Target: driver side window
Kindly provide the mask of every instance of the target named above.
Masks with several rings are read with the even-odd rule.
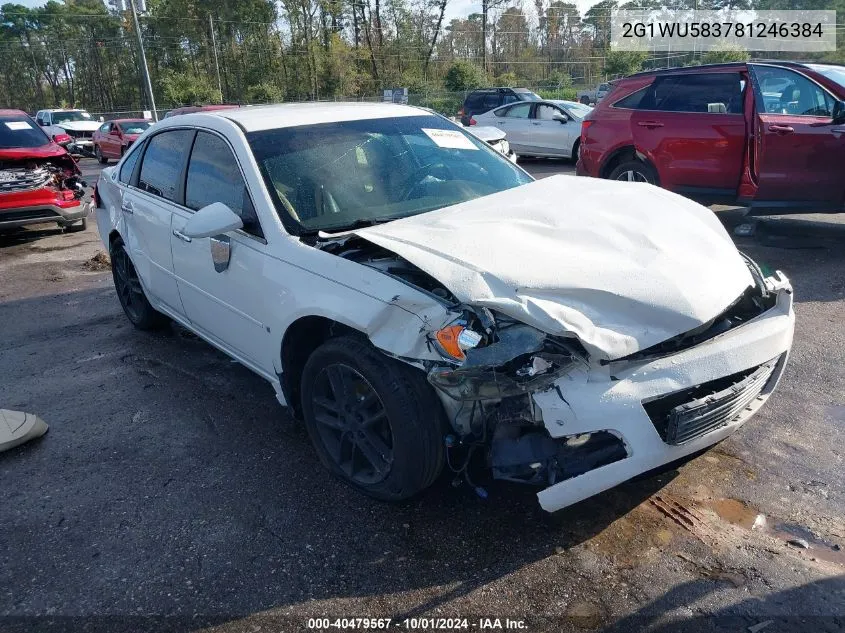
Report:
[[[545,104],[537,104],[535,112],[535,118],[539,120],[554,120],[555,115],[560,115],[561,113],[558,109],[552,106]]]
[[[754,71],[762,98],[762,108],[758,103],[758,110],[771,114],[828,117],[832,117],[835,101],[832,96],[819,86],[799,73],[782,68],[759,66],[755,66]]]

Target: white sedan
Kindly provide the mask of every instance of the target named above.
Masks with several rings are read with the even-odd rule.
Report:
[[[99,232],[110,253],[117,296],[128,319],[141,330],[164,326],[173,319],[269,381],[281,404],[303,419],[320,459],[333,473],[369,495],[386,500],[405,499],[432,484],[446,463],[468,479],[481,462],[471,456],[484,450],[495,478],[536,485],[543,508],[557,510],[654,468],[695,454],[738,430],[771,394],[783,371],[791,345],[794,323],[791,286],[780,273],[768,276],[739,252],[710,210],[651,185],[559,176],[537,181],[461,127],[419,108],[392,104],[293,104],[182,115],[164,120],[144,133],[116,166],[103,170],[94,195]]]
[[[589,106],[571,101],[548,100],[544,101],[523,102],[506,105],[482,114],[474,115],[473,119],[478,126],[495,126],[506,132],[511,147],[519,156],[560,157],[577,159],[580,145],[581,121],[593,108]]]

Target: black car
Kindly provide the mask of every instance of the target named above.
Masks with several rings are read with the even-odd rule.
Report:
[[[499,87],[474,90],[468,94],[461,109],[458,114],[463,125],[470,125],[470,119],[475,114],[481,114],[503,105],[519,101],[537,101],[542,98],[526,88],[517,88]]]

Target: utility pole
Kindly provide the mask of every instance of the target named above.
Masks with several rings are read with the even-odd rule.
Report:
[[[218,59],[218,55],[216,45],[216,41],[214,28],[213,23],[212,17],[209,13],[209,23],[211,34],[212,44],[214,56],[214,60],[216,72],[217,84],[221,102],[223,98],[220,71]]]
[[[145,86],[154,121],[158,122],[158,117],[148,68],[135,4],[135,0],[128,0],[133,19],[135,32],[138,44]]]

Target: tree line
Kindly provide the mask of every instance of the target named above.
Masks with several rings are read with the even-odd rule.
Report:
[[[749,8],[751,1],[759,9],[837,9],[845,16],[845,0],[635,0],[625,3],[601,0],[582,15],[574,3],[561,0],[482,0],[480,13],[446,21],[449,0],[149,0],[138,19],[157,104],[161,109],[186,104],[222,102],[253,103],[316,99],[376,98],[384,88],[407,87],[412,94],[427,96],[427,105],[449,111],[454,105],[441,95],[487,85],[524,85],[566,96],[574,96],[573,88],[648,68],[746,58],[741,51],[718,51],[703,55],[688,53],[656,55],[610,51],[610,12],[618,7],[688,9]],[[132,19],[124,0],[50,0],[38,9],[8,2],[0,7],[0,107],[14,107],[32,111],[45,107],[76,106],[100,113],[148,109]],[[821,58],[842,61],[841,48]]]

